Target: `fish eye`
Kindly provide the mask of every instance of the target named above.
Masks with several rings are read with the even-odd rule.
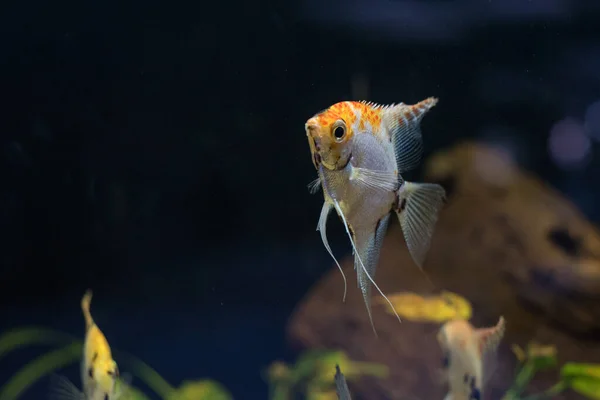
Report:
[[[346,132],[346,128],[343,122],[344,121],[337,121],[333,128],[333,135],[336,141],[341,141],[345,136]]]

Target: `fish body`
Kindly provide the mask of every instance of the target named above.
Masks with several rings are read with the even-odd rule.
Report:
[[[370,304],[370,290],[373,285],[387,299],[374,281],[374,277],[383,241],[392,211],[398,216],[411,255],[416,264],[421,267],[429,246],[437,216],[445,198],[445,191],[440,185],[411,183],[404,180],[401,174],[415,167],[422,157],[421,118],[438,102],[434,97],[413,105],[401,104],[386,106],[363,102],[340,102],[317,114],[306,122],[305,127],[313,162],[318,174],[317,180],[311,184],[313,192],[320,184],[324,194],[324,203],[317,228],[321,233],[323,244],[341,269],[331,250],[326,237],[326,220],[333,208],[342,220],[353,247],[358,284],[362,292],[371,324],[374,330]]]
[[[90,311],[90,305],[92,297],[92,293],[89,289],[84,295],[81,302],[81,306],[85,321],[86,329],[81,366],[81,379],[83,387],[82,392],[66,378],[61,376],[55,376],[52,388],[52,398],[56,400],[115,400],[121,397],[123,393],[122,388],[117,387],[117,381],[119,377],[119,369],[113,358],[109,344],[103,333],[93,320]]]
[[[503,337],[505,330],[505,319],[501,316],[496,326],[488,328],[474,328],[467,320],[454,320],[443,325],[438,334],[437,338],[444,355],[443,363],[449,386],[449,391],[445,400],[482,400],[484,387],[490,376],[490,371],[485,369],[490,367],[491,356],[495,354],[498,346]]]

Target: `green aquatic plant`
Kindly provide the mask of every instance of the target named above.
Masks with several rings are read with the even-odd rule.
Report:
[[[65,367],[80,362],[82,353],[83,342],[70,335],[57,331],[36,327],[14,329],[0,335],[0,358],[10,352],[26,347],[37,345],[63,346],[58,349],[54,349],[40,356],[17,371],[0,389],[0,400],[16,400],[36,382],[44,377],[48,376]],[[218,383],[209,379],[182,382],[181,387],[174,387],[167,382],[152,368],[136,357],[118,350],[113,350],[114,355],[144,383],[160,397],[165,400],[200,400],[204,399],[227,400],[233,399],[226,389]],[[127,389],[124,394],[123,400],[148,400],[147,396],[139,389],[127,384]],[[126,384],[120,379],[119,385]]]
[[[368,375],[379,378],[386,378],[389,373],[388,367],[381,364],[352,361],[343,351],[333,350],[312,350],[302,354],[293,366],[279,361],[274,362],[267,368],[266,377],[269,384],[271,400],[289,400],[294,398],[294,393],[302,392],[307,400],[337,400],[334,378],[335,366],[339,365],[344,372],[348,380],[355,380],[362,376]]]
[[[551,345],[541,345],[535,342],[530,342],[525,350],[516,345],[511,347],[519,362],[515,380],[502,400],[540,400],[551,399],[558,394],[570,389],[590,399],[600,399],[600,364],[586,364],[571,362],[566,363],[561,367],[558,382],[541,393],[521,397],[524,391],[537,372],[556,367],[558,363],[556,347]]]

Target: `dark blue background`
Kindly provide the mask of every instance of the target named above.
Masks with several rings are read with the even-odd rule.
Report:
[[[174,385],[185,379],[212,377],[226,385],[237,399],[265,399],[267,388],[259,372],[277,357],[292,361],[295,355],[284,344],[284,326],[294,307],[314,282],[332,266],[315,230],[323,197],[309,195],[306,185],[315,177],[303,128],[305,119],[336,101],[365,98],[379,103],[416,102],[432,95],[441,99],[423,125],[427,154],[466,138],[478,138],[508,149],[522,166],[536,172],[569,196],[593,221],[599,220],[598,159],[593,157],[600,131],[599,117],[585,110],[600,98],[600,6],[595,1],[325,1],[307,0],[291,2],[273,0],[256,2],[58,1],[3,2],[0,8],[1,177],[0,329],[28,324],[47,325],[82,337],[83,325],[78,302],[88,286],[95,291],[92,312],[113,347],[138,355]],[[551,128],[566,117],[585,124],[592,154],[586,166],[564,170],[547,150]],[[1,381],[41,351],[25,350],[0,361]],[[340,225],[332,222],[329,235],[336,255],[350,252]],[[43,398],[45,381],[24,397]],[[76,367],[68,375],[79,385]],[[365,78],[367,91],[356,87]]]

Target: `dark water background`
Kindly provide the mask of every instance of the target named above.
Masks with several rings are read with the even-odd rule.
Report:
[[[209,377],[223,382],[237,399],[265,399],[268,392],[259,372],[275,359],[293,360],[295,356],[285,345],[284,326],[296,303],[332,264],[315,231],[322,195],[311,196],[305,186],[315,177],[303,128],[306,118],[340,100],[365,99],[381,103],[414,102],[436,95],[441,101],[423,122],[426,155],[465,138],[479,138],[508,150],[522,166],[538,174],[572,199],[593,222],[600,220],[599,157],[594,157],[600,137],[600,5],[595,1],[539,0],[381,1],[286,1],[253,2],[62,1],[3,2],[0,7],[1,109],[0,264],[0,329],[32,324],[48,326],[81,336],[84,328],[78,301],[88,286],[96,292],[91,310],[113,346],[139,356],[175,386],[182,380]],[[42,350],[33,348],[1,360],[0,383]],[[331,223],[330,243],[339,256],[351,250],[339,223]],[[25,398],[44,398],[45,381],[26,393]],[[78,382],[75,367],[68,376]]]

